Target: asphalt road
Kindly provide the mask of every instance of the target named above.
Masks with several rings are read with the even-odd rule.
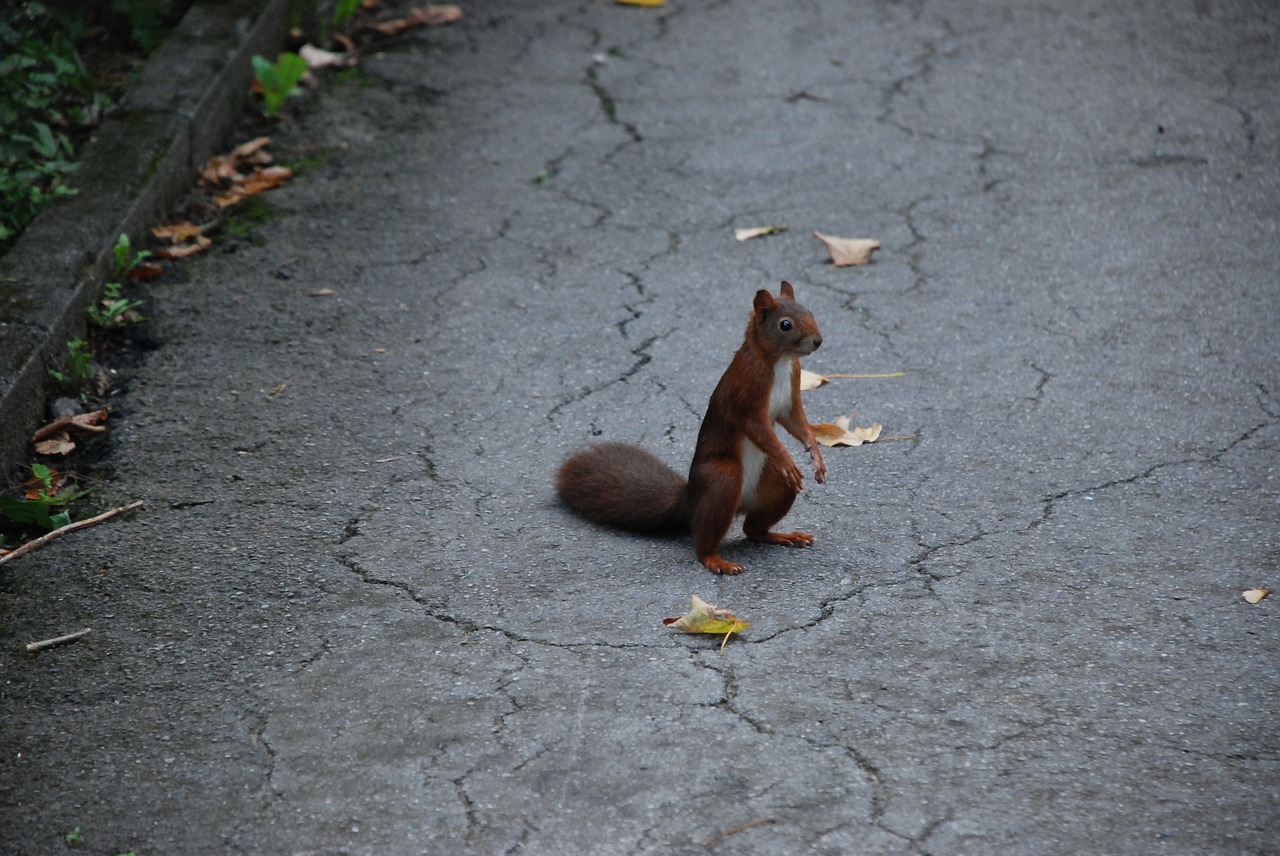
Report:
[[[153,349],[123,384],[112,419],[112,478],[98,489],[104,505],[145,498],[147,510],[67,537],[1,570],[0,850],[60,854],[77,827],[85,854],[640,854],[1228,854],[1280,852],[1279,594],[1250,606],[1241,591],[1280,584],[1280,14],[1270,2],[1080,3],[670,2],[658,10],[556,0],[468,5],[468,19],[364,60],[359,81],[327,84],[274,143],[317,164],[267,199],[274,216],[247,240],[227,241],[150,289]],[[557,506],[550,477],[564,454],[598,438],[641,443],[679,468],[688,463],[706,399],[738,343],[753,293],[787,278],[821,324],[826,342],[806,366],[823,373],[904,372],[900,378],[835,381],[805,396],[811,422],[850,413],[909,439],[828,451],[828,485],[809,485],[787,520],[818,537],[806,551],[726,543],[745,575],[718,579],[695,563],[690,543],[618,535],[581,522]],[[696,593],[752,623],[726,646],[662,628]],[[870,266],[833,268],[813,231],[883,242]],[[88,626],[81,642],[31,655],[22,643]],[[739,243],[732,229],[773,224],[789,231]]]

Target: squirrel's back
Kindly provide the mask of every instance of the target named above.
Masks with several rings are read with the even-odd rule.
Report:
[[[622,443],[603,443],[578,452],[566,459],[557,472],[556,481],[557,491],[565,503],[580,515],[599,524],[641,533],[672,534],[687,532],[690,528],[685,479],[655,456],[639,447]]]

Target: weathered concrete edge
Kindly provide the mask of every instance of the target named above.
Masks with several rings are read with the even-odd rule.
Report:
[[[144,235],[180,198],[242,112],[252,77],[251,57],[256,53],[272,57],[281,45],[287,13],[297,0],[236,1],[198,0],[148,63],[139,84],[161,94],[144,106],[129,107],[130,95],[105,119],[82,154],[75,184],[79,192],[46,207],[0,263],[0,283],[17,296],[14,307],[26,307],[21,319],[6,319],[4,340],[0,340],[0,483],[20,465],[30,461],[30,437],[41,422],[51,387],[48,369],[61,365],[66,342],[85,333],[88,307],[96,300],[113,267],[113,248],[120,234],[127,234],[135,245],[145,245]],[[219,60],[209,77],[183,89],[182,78],[190,75],[190,52],[181,46],[198,44]]]

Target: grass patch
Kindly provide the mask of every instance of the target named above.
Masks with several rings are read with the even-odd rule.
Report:
[[[260,196],[250,196],[238,203],[227,211],[222,229],[226,234],[239,239],[251,239],[255,230],[275,218],[279,212],[268,202]]]

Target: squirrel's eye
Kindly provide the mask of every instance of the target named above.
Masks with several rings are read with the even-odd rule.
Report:
[[[790,332],[793,328],[793,321],[789,318],[783,318],[779,323],[780,330],[784,332]]]

